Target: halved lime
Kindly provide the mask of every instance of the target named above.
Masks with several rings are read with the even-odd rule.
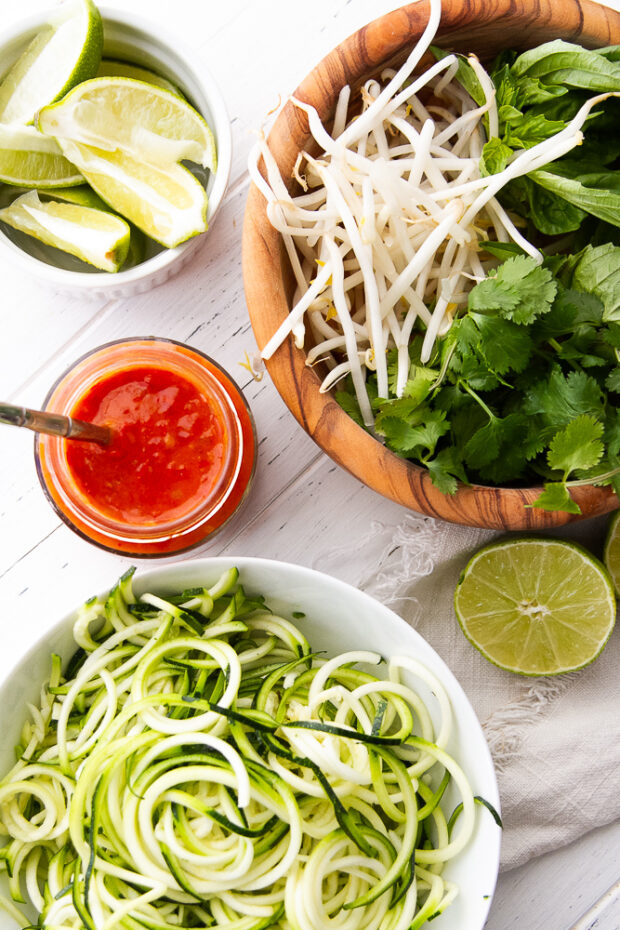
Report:
[[[206,213],[208,201],[205,189],[189,170],[174,163],[166,167],[154,165],[119,151],[109,151],[61,139],[61,143],[66,155],[76,164],[90,185],[111,208],[133,223],[155,241],[170,248],[207,229]]]
[[[178,96],[182,96],[181,92],[171,81],[159,74],[149,69],[138,66],[128,62],[110,59],[102,59],[96,77],[125,77],[163,88]]]
[[[0,122],[7,124],[27,124],[32,123],[38,110],[63,96],[78,83],[93,77],[97,72],[103,48],[103,28],[101,15],[91,0],[72,0],[60,8],[54,21],[43,27],[4,77],[0,85]]]
[[[38,117],[38,128],[43,132],[58,139],[62,148],[64,139],[110,151],[120,151],[136,159],[153,165],[168,166],[187,160],[215,171],[217,162],[216,147],[212,131],[202,116],[185,100],[165,89],[125,77],[102,77],[80,83],[60,101],[41,110]]]
[[[53,246],[101,269],[110,272],[117,272],[127,257],[130,239],[130,227],[122,218],[113,214],[73,204],[52,201],[42,202],[35,190],[19,196],[10,206],[0,210],[0,220],[48,245]]]
[[[616,604],[612,582],[604,565],[579,545],[567,541],[534,537],[527,537],[494,543],[480,550],[470,561],[460,577],[455,594],[456,615],[467,638],[488,660],[504,669],[524,675],[553,675],[574,670],[589,664],[600,654],[615,624]]]
[[[0,124],[0,182],[21,187],[44,188],[63,187],[83,183],[83,178],[77,168],[65,158],[60,147],[55,140],[44,135],[32,126],[7,126]]]
[[[609,523],[604,550],[604,562],[610,574],[617,594],[620,596],[620,509],[612,515]]]

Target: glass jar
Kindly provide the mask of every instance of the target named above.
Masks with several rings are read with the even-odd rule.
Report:
[[[254,474],[257,445],[253,417],[241,391],[221,367],[201,352],[173,340],[151,337],[120,340],[103,345],[82,357],[63,374],[49,392],[44,405],[46,410],[110,426],[112,438],[108,446],[38,434],[35,441],[36,468],[43,489],[61,519],[81,537],[110,551],[141,557],[163,556],[193,548],[221,529],[245,500]]]

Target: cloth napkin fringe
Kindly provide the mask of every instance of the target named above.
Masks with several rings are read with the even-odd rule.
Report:
[[[560,678],[539,678],[520,699],[512,702],[494,712],[483,724],[483,730],[498,773],[505,771],[520,749],[528,728],[537,721],[551,703],[565,692],[578,673],[571,673]]]

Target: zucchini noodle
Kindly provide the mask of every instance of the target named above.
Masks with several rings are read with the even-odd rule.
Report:
[[[231,568],[213,585],[163,597],[150,594],[135,598],[130,570],[105,598],[91,600],[79,611],[74,630],[77,649],[63,673],[59,657],[53,656],[51,676],[23,729],[15,766],[0,782],[0,866],[6,871],[11,899],[0,896],[0,904],[26,928],[35,910],[40,928],[156,930],[207,927],[247,930],[272,927],[288,930],[410,930],[443,911],[458,891],[442,874],[445,863],[465,848],[475,827],[475,797],[462,769],[446,750],[453,721],[449,701],[439,680],[413,657],[395,657],[387,662],[385,679],[367,671],[384,661],[375,653],[357,650],[328,659],[314,653],[302,632],[290,619],[273,615],[262,596],[247,596]],[[441,719],[438,727],[410,681],[418,680],[435,695]],[[457,810],[446,813],[444,793],[449,782],[456,790]]]

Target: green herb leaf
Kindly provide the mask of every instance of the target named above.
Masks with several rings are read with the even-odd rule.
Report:
[[[608,243],[597,247],[587,246],[572,264],[572,273],[569,284],[576,290],[597,295],[604,307],[603,320],[607,322],[620,322],[620,248]]]
[[[334,397],[336,401],[345,412],[361,427],[365,429],[363,420],[355,394],[351,392],[341,390],[334,393]]]
[[[561,120],[550,120],[544,114],[528,112],[517,117],[507,120],[504,133],[504,143],[513,149],[527,149],[539,143],[561,131],[566,124]]]
[[[538,230],[544,234],[550,236],[561,235],[578,230],[588,214],[585,210],[547,190],[526,176],[518,181],[524,192],[529,210],[528,215]]]
[[[526,254],[520,246],[512,242],[502,242],[486,240],[481,240],[478,244],[480,248],[503,261],[516,255],[522,255]]]
[[[605,381],[605,385],[607,389],[616,393],[620,393],[620,367],[615,367],[617,368],[612,369],[607,376]]]
[[[471,311],[485,312],[494,311],[518,324],[529,324],[538,316],[549,311],[556,293],[557,286],[550,271],[539,265],[530,256],[516,256],[503,263],[495,273],[476,285],[469,294],[468,307]]]
[[[554,84],[600,92],[615,91],[620,90],[620,64],[581,46],[561,40],[554,40],[520,54],[512,66],[512,74],[518,78],[526,77],[539,79],[547,85]]]
[[[555,171],[549,170],[551,166],[547,166],[545,170],[536,170],[529,173],[528,178],[536,184],[582,210],[595,216],[615,226],[620,226],[620,190],[606,189],[587,186],[577,179],[565,177]]]
[[[486,176],[496,174],[504,170],[513,152],[512,148],[497,137],[494,137],[484,144],[480,160],[480,172],[482,176]]]
[[[418,408],[409,422],[397,416],[389,415],[392,409],[389,402],[385,409],[381,411],[381,418],[377,418],[375,429],[385,437],[386,443],[393,451],[407,455],[415,454],[419,457],[425,458],[434,454],[438,440],[451,429],[445,411],[425,408]]]
[[[571,471],[591,468],[598,464],[603,456],[604,446],[602,439],[604,427],[602,423],[590,415],[584,414],[569,423],[561,430],[556,433],[550,444],[547,459],[549,465],[552,469],[563,472],[565,479]]]
[[[479,333],[478,349],[491,370],[500,375],[504,375],[511,371],[519,372],[525,369],[530,359],[533,346],[531,337],[526,328],[510,321],[497,317],[492,317],[471,312],[469,316],[476,325]]]
[[[468,484],[468,479],[457,451],[454,447],[445,447],[432,459],[427,459],[424,464],[428,469],[433,484],[441,493],[452,494],[456,492],[458,481]]]
[[[531,506],[548,511],[561,511],[578,514],[582,512],[579,506],[573,501],[567,488],[564,483],[548,483],[544,485],[544,490]]]
[[[484,91],[475,72],[464,55],[457,55],[459,63],[455,77],[476,103],[480,106],[484,104],[486,99]],[[430,50],[438,61],[453,53],[443,49],[431,45]]]
[[[564,426],[583,414],[590,414],[598,419],[603,417],[604,399],[601,389],[595,379],[583,372],[575,371],[565,375],[559,366],[554,366],[548,377],[537,382],[526,392],[524,412],[528,414],[541,414],[544,423],[557,427]]]

